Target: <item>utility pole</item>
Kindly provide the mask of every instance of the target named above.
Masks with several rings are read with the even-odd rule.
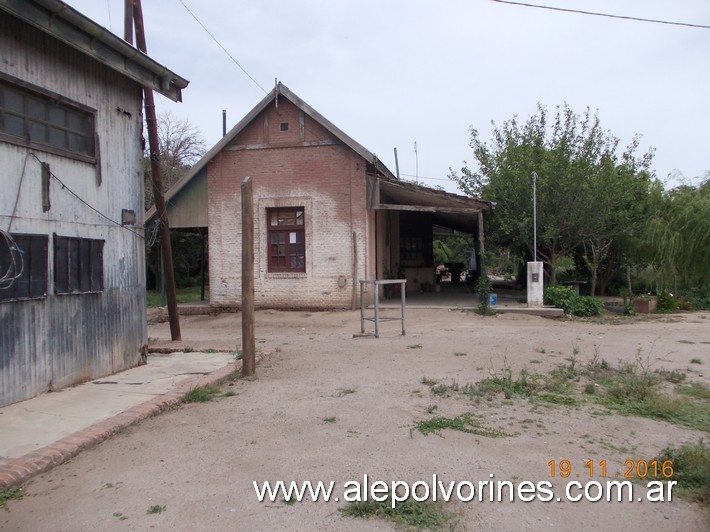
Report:
[[[253,204],[253,184],[251,176],[246,176],[241,185],[242,223],[242,306],[241,310],[242,316],[242,368],[241,373],[243,377],[249,377],[255,375],[255,337],[254,314],[254,227]]]
[[[158,131],[153,90],[148,87],[143,87],[146,118],[149,139],[150,155],[153,190],[157,214],[160,219],[160,240],[163,259],[162,269],[165,273],[166,294],[171,335],[173,341],[181,341],[181,335],[177,305],[172,251],[168,218],[166,205],[163,194],[163,185],[160,167],[160,153]],[[147,54],[147,48],[144,27],[141,0],[133,0],[135,30],[137,47],[142,52]]]
[[[124,0],[124,40],[128,43],[132,45],[134,44],[133,37],[133,29],[134,7],[134,0]]]

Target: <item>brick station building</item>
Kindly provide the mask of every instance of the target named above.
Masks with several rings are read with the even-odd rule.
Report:
[[[238,307],[241,299],[241,184],[246,176],[252,177],[254,194],[255,260],[255,303],[257,307],[293,309],[352,308],[359,306],[359,279],[377,279],[405,275],[409,291],[435,284],[435,265],[433,261],[433,228],[442,226],[482,236],[482,215],[491,208],[486,202],[398,180],[376,156],[355,141],[280,83],[166,193],[170,229],[200,230],[209,240],[209,303],[212,308]],[[154,208],[147,213],[146,220],[157,218]]]

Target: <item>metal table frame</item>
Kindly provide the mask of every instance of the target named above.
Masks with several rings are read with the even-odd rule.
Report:
[[[379,339],[379,321],[401,321],[402,325],[402,336],[406,335],[405,327],[406,309],[406,300],[405,291],[406,279],[364,280],[360,278],[360,304],[361,326],[361,333],[365,334],[365,328],[364,324],[365,320],[373,321],[375,325],[375,337]],[[379,306],[379,285],[389,285],[391,284],[399,284],[401,296],[401,317],[397,318],[391,317],[381,318]],[[372,284],[374,295],[374,317],[365,317],[365,305],[364,290],[365,284]]]

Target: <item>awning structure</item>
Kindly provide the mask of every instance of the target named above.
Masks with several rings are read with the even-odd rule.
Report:
[[[491,203],[481,200],[426,187],[413,183],[373,177],[368,177],[368,208],[376,210],[387,210],[431,213],[434,224],[471,234],[477,229],[483,213],[491,210]]]

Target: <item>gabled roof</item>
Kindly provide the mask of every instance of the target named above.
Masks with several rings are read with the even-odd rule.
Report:
[[[207,164],[224,149],[269,105],[282,95],[374,167],[376,171],[376,176],[368,176],[368,198],[367,207],[381,210],[416,211],[433,213],[434,222],[469,233],[478,222],[478,214],[491,210],[491,203],[482,200],[434,189],[410,182],[400,181],[392,173],[376,156],[346,134],[282,84],[278,83],[274,89],[255,107],[243,118],[178,181],[166,192],[165,197],[170,209],[170,202],[183,190],[205,177]],[[146,214],[146,223],[156,216],[156,207],[151,207]],[[194,222],[194,210],[182,215],[182,224],[187,217]],[[184,193],[195,195],[196,189]],[[194,225],[182,225],[187,228]]]
[[[179,180],[166,192],[165,199],[167,203],[178,194],[192,179],[202,171],[204,167],[228,145],[270,104],[279,97],[283,96],[295,105],[311,118],[318,123],[369,163],[382,175],[389,179],[396,179],[392,173],[376,156],[350,137],[285,86],[279,82],[272,91],[268,94],[245,116]],[[156,215],[156,207],[151,207],[146,214],[146,222]]]
[[[0,0],[0,9],[37,28],[131,79],[160,93],[174,101],[182,101],[181,92],[189,82],[166,68],[106,29],[60,0]]]

